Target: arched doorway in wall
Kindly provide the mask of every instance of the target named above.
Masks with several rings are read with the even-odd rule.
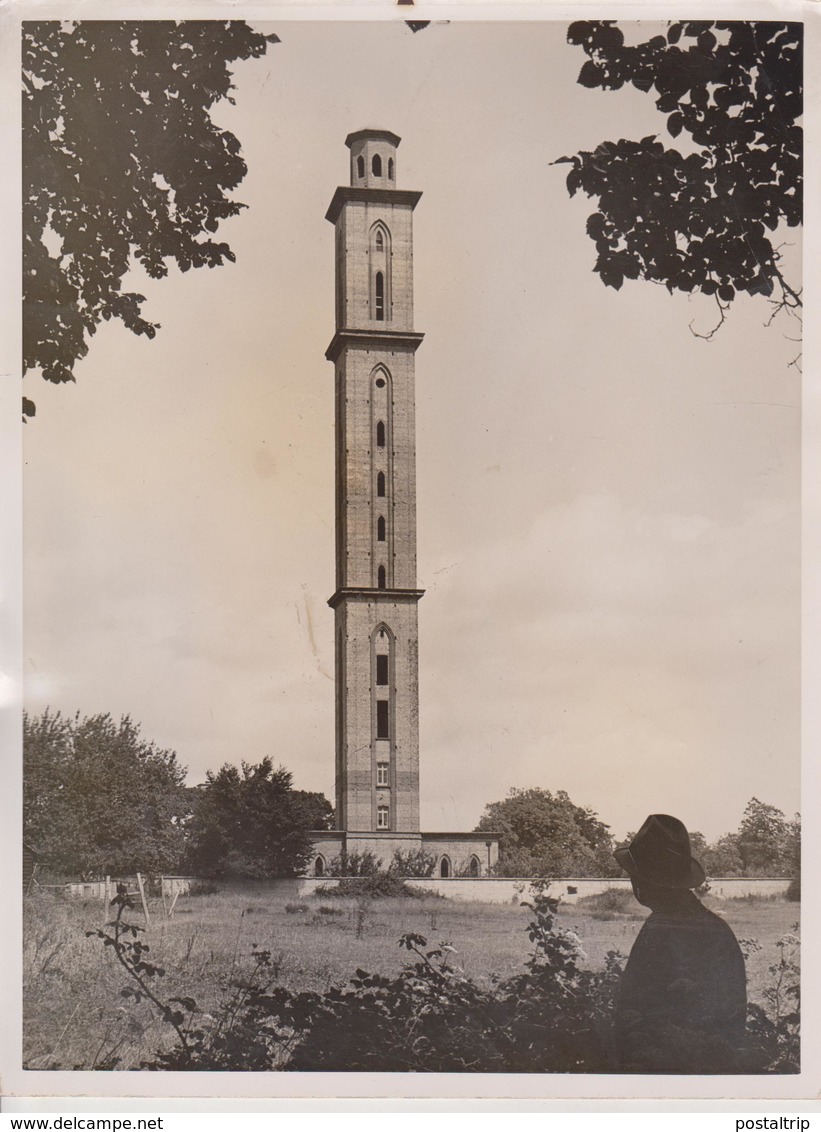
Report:
[[[440,867],[439,869],[440,877],[445,878],[451,877],[452,873],[452,868],[450,860],[447,855],[443,855],[440,861]]]
[[[314,875],[321,877],[325,875],[325,861],[323,855],[318,855],[315,861],[314,870]]]
[[[468,875],[471,877],[479,877],[481,872],[481,868],[479,859],[475,854],[470,857],[468,864]]]

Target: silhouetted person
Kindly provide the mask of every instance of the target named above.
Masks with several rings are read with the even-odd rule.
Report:
[[[743,956],[731,928],[719,917],[704,907],[692,891],[706,880],[702,866],[692,857],[688,832],[680,820],[665,814],[650,815],[627,848],[615,850],[615,858],[630,876],[636,898],[651,910],[632,948],[616,997],[614,1025],[615,1056],[620,1072],[653,1073],[736,1073],[745,1071],[746,974]]]

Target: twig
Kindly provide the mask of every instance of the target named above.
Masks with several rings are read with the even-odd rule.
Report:
[[[79,1009],[79,1003],[77,1003],[74,1010],[71,1011],[71,1016],[63,1027],[59,1038],[55,1042],[54,1047],[49,1055],[51,1059],[59,1048],[62,1039],[66,1037],[66,1031],[69,1027],[72,1021],[74,1021],[74,1016]]]
[[[122,902],[119,906],[114,926],[114,951],[118,960],[132,979],[137,982],[144,994],[157,1008],[161,1013],[163,1017],[175,1030],[183,1046],[186,1057],[190,1057],[190,1053],[186,1035],[173,1018],[173,1013],[170,1007],[162,1002],[150,989],[137,970],[125,958],[120,940],[122,929],[121,919],[126,904]]]

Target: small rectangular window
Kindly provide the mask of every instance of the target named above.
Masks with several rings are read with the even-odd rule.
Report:
[[[376,655],[376,683],[380,686],[387,686],[389,681],[388,670],[388,663],[389,659],[387,655]]]
[[[389,769],[389,765],[386,763],[377,763],[377,786],[386,787],[389,785],[388,773]]]
[[[377,709],[377,724],[376,737],[379,739],[387,739],[390,737],[389,728],[389,704],[387,700],[378,700],[376,705]]]
[[[379,806],[377,809],[377,829],[387,829],[389,826],[389,808],[386,806]]]

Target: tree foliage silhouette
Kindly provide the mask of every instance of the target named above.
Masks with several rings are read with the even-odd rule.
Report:
[[[241,21],[26,21],[23,25],[23,84],[24,370],[39,370],[46,380],[56,383],[74,381],[74,364],[88,353],[88,340],[102,320],[119,319],[134,333],[154,337],[158,326],[142,316],[143,295],[121,291],[121,280],[135,260],[153,280],[167,276],[171,260],[183,271],[207,265],[213,267],[235,258],[228,244],[211,239],[223,219],[236,215],[244,206],[229,196],[247,173],[237,137],[212,122],[210,109],[223,98],[231,101],[231,62],[262,56],[277,36],[260,34]],[[35,405],[24,397],[24,416],[34,416]]]
[[[572,166],[566,182],[571,197],[579,190],[598,199],[598,210],[587,219],[587,231],[597,248],[595,271],[606,285],[619,290],[624,280],[642,278],[674,290],[713,296],[720,312],[713,335],[738,293],[766,296],[773,305],[772,316],[784,309],[798,316],[802,303],[800,289],[793,287],[782,272],[782,252],[772,236],[779,228],[799,226],[802,218],[802,29],[801,23],[680,21],[669,25],[666,33],[634,46],[625,45],[623,32],[610,21],[581,21],[570,24],[567,41],[582,48],[588,57],[577,79],[583,87],[617,90],[630,83],[640,91],[654,94],[657,109],[667,116],[667,133],[682,138],[681,150],[666,147],[656,136],[603,142],[595,149],[558,159]]]
[[[109,714],[70,718],[47,710],[39,716],[24,715],[23,753],[24,757],[24,831],[26,839],[38,852],[40,863],[56,873],[68,876],[119,874],[140,870],[147,873],[176,870],[185,846],[185,821],[190,802],[183,784],[186,771],[173,751],[161,749],[140,735],[140,727],[127,716],[115,722]]]
[[[564,790],[554,792],[535,786],[528,789],[512,789],[505,799],[487,805],[477,827],[477,831],[498,833],[500,855],[497,869],[498,875],[523,877],[599,876],[620,875],[620,870],[612,856],[613,843],[608,826],[601,822],[592,810],[575,805]]]
[[[190,829],[188,864],[193,871],[209,876],[233,876],[259,878],[297,875],[304,870],[312,850],[311,830],[329,828],[331,808],[322,795],[292,790],[292,775],[283,767],[276,768],[267,756],[258,764],[242,763],[240,768],[227,763],[216,772],[207,772],[207,782],[199,788]]]

